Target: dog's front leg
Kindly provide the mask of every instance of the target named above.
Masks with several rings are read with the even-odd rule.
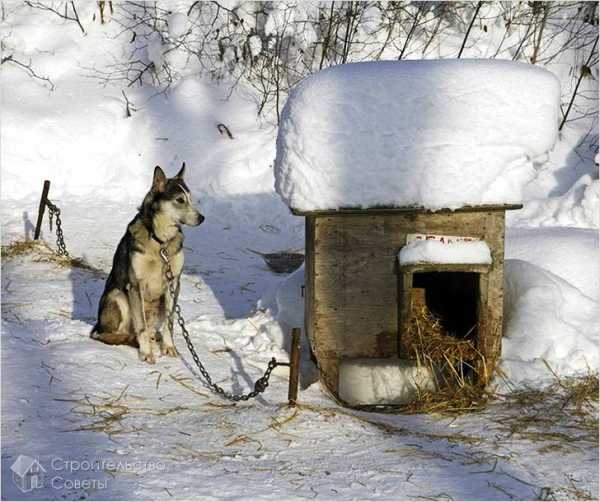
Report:
[[[165,308],[165,320],[164,320],[161,332],[162,337],[161,342],[161,354],[175,357],[178,355],[172,338],[172,334],[169,328],[169,319],[172,315],[174,323],[175,321],[173,309],[179,295],[180,285],[179,277],[174,279],[175,283],[175,298],[172,297],[170,291],[166,291],[164,304]]]
[[[139,345],[139,359],[150,364],[154,364],[155,360],[153,352],[153,339],[155,335],[148,328],[145,316],[143,293],[143,286],[139,283],[135,286],[130,286],[128,290],[129,302],[131,309],[131,313],[134,331]]]

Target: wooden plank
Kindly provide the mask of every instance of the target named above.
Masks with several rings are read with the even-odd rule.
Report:
[[[299,380],[300,350],[300,338],[301,332],[300,328],[293,328],[292,331],[291,341],[290,360],[289,386],[288,391],[288,402],[290,406],[294,406],[297,404]]]
[[[522,209],[523,204],[508,204],[504,205],[493,205],[465,206],[460,208],[454,209],[443,208],[435,211],[422,207],[384,207],[362,208],[350,208],[328,209],[310,211],[306,211],[290,208],[293,214],[299,216],[318,216],[341,215],[370,214],[378,214],[417,213],[448,213],[501,211]]]
[[[332,312],[328,315],[316,314],[314,321],[314,337],[313,350],[317,359],[320,353],[338,353],[344,345],[344,334],[346,330],[346,322],[343,314],[336,312]]]
[[[398,275],[398,347],[397,349],[399,358],[406,356],[406,352],[404,338],[407,332],[410,321],[411,307],[411,294],[413,283],[413,277],[412,273],[403,272]]]
[[[488,213],[486,219],[485,238],[491,250],[493,262],[489,274],[480,278],[481,311],[480,318],[480,328],[478,334],[478,348],[486,358],[486,366],[485,371],[480,371],[482,378],[482,383],[486,384],[493,376],[496,366],[501,354],[503,309],[503,285],[505,218],[503,213]]]
[[[489,354],[487,354],[488,334],[491,330],[490,315],[490,310],[488,300],[488,296],[489,274],[479,276],[479,297],[478,326],[477,337],[475,341],[477,350],[482,353],[486,360],[476,361],[475,368],[479,382],[486,385],[490,378],[489,371],[492,369],[488,360]]]
[[[404,273],[438,272],[471,272],[485,274],[491,270],[491,265],[485,264],[456,264],[434,263],[418,263],[414,264],[401,265],[400,270]]]
[[[355,305],[366,304],[364,305],[381,304],[396,304],[397,296],[396,276],[386,277],[379,274],[375,275],[370,281],[356,281],[348,285],[341,291],[339,284],[344,280],[344,276],[336,274],[334,277],[318,276],[315,279],[319,293],[319,300],[320,304],[335,305],[346,304]],[[339,278],[339,282],[335,281]]]
[[[371,253],[365,253],[359,249],[354,250],[350,253],[342,253],[341,251],[331,250],[325,254],[321,251],[316,254],[318,265],[315,269],[315,274],[319,275],[335,273],[342,273],[349,276],[365,276],[373,273],[384,274],[394,274],[396,270],[397,252],[394,247],[394,252],[385,254]]]
[[[315,296],[314,281],[315,276],[314,272],[315,252],[315,217],[309,216],[305,218],[305,286],[304,290],[305,298],[305,306],[304,329],[314,353],[314,342],[315,338],[314,323],[314,300]]]
[[[337,398],[339,379],[339,357],[336,356],[332,358],[326,357],[321,357],[318,364],[320,372],[320,381],[326,388],[330,392]]]
[[[393,300],[378,301],[376,297],[369,296],[357,297],[353,296],[345,300],[341,297],[337,299],[333,297],[323,301],[317,299],[315,306],[315,316],[330,315],[342,315],[348,317],[350,328],[352,324],[353,317],[364,318],[384,317],[389,318],[391,322],[396,319],[396,315],[395,311],[397,307],[397,292],[393,291]]]
[[[50,181],[45,179],[38,209],[38,215],[34,235],[34,240],[38,240],[40,236],[42,222],[45,211],[47,198],[50,186]]]
[[[316,252],[320,254],[325,258],[341,254],[360,253],[364,255],[381,256],[394,256],[404,244],[406,233],[435,233],[447,235],[466,236],[480,239],[485,237],[486,220],[489,213],[479,212],[455,214],[451,213],[421,213],[372,216],[366,215],[355,215],[351,217],[332,216],[320,217],[318,244]]]
[[[383,357],[396,354],[397,338],[397,319],[384,316],[370,316],[362,314],[348,315],[343,315],[352,320],[351,324],[340,322],[339,314],[331,313],[319,315],[316,322],[317,338],[317,345],[319,352],[326,352],[357,357]]]

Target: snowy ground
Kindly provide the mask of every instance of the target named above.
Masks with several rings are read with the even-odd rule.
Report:
[[[303,355],[300,409],[286,408],[286,372],[277,369],[264,399],[234,406],[211,395],[180,359],[160,358],[153,367],[138,361],[135,349],[105,346],[88,338],[115,246],[148,188],[153,167],[159,163],[171,176],[185,159],[188,166],[189,184],[207,221],[202,226],[186,230],[186,261],[183,278],[182,307],[202,359],[221,386],[243,391],[261,374],[270,356],[286,360],[290,325],[301,325],[301,275],[277,276],[252,251],[302,250],[304,243],[304,221],[291,215],[274,191],[273,167],[276,129],[256,119],[256,108],[249,98],[191,73],[173,88],[168,99],[148,87],[126,89],[135,111],[127,118],[120,86],[100,87],[83,69],[128,49],[91,21],[83,38],[76,27],[48,21],[45,13],[7,8],[12,42],[33,58],[38,72],[50,75],[57,87],[52,92],[15,66],[2,66],[2,245],[31,237],[43,178],[53,180],[49,197],[61,207],[67,247],[73,256],[83,258],[100,272],[59,266],[42,250],[2,260],[2,499],[322,498],[327,499],[531,499],[598,498],[598,438],[574,415],[560,413],[560,403],[549,407],[560,416],[550,419],[546,408],[499,401],[482,412],[457,417],[366,414],[339,408],[321,392],[305,350]],[[598,177],[587,133],[598,129],[594,123],[565,127],[554,151],[527,187],[525,208],[508,216],[507,269],[513,270],[507,311],[512,315],[505,343],[503,368],[515,382],[543,385],[553,380],[542,359],[567,376],[598,367],[598,247]],[[46,487],[24,495],[12,482],[10,468],[20,454],[38,458],[46,471]],[[234,140],[218,133],[216,125],[224,122],[233,132]],[[43,237],[54,249],[54,237],[45,226]]]
[[[522,499],[598,496],[598,453],[595,435],[577,428],[568,416],[557,424],[541,421],[522,424],[522,418],[536,411],[499,403],[482,412],[456,418],[437,416],[399,416],[350,412],[336,406],[321,393],[317,383],[301,391],[299,410],[285,407],[286,375],[276,375],[264,398],[247,404],[231,405],[209,394],[178,359],[160,358],[155,367],[139,362],[134,349],[104,346],[87,338],[103,279],[91,271],[67,268],[40,260],[43,251],[8,260],[3,264],[2,427],[2,498],[9,499],[225,498],[428,499]],[[247,318],[231,319],[225,312],[246,299],[241,291],[215,290],[200,272],[216,266],[219,260],[190,252],[183,284],[183,306],[200,353],[218,382],[240,391],[258,376],[268,356],[286,357],[266,333],[277,329],[271,317],[259,312]],[[45,488],[24,496],[10,480],[10,467],[20,453],[38,458],[47,471]],[[102,235],[91,231],[86,240],[89,247],[102,250]],[[272,275],[255,262],[253,279],[268,279]],[[248,260],[242,250],[231,252],[234,262]],[[108,260],[110,250],[97,252]],[[71,238],[73,254],[80,250]]]

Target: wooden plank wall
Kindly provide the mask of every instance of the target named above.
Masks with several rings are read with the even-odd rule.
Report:
[[[500,351],[502,318],[502,272],[504,248],[504,211],[451,213],[339,214],[315,215],[306,217],[306,330],[321,371],[322,380],[333,393],[337,395],[339,359],[355,357],[397,357],[399,352],[399,297],[404,294],[398,282],[397,254],[406,241],[407,233],[434,233],[448,235],[472,236],[485,239],[491,249],[494,263],[482,284],[487,302],[480,310],[481,324],[480,349],[494,361]]]
[[[484,237],[490,248],[492,256],[492,266],[488,274],[480,274],[480,296],[479,327],[477,347],[486,358],[486,368],[478,367],[478,373],[481,377],[481,383],[487,384],[493,375],[497,363],[501,353],[503,318],[504,255],[505,227],[505,217],[504,212],[495,212],[488,215],[483,226],[485,232]]]

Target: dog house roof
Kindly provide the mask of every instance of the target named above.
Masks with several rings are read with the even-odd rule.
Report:
[[[276,189],[288,206],[297,212],[337,210],[341,208],[418,208],[432,210],[520,203],[522,187],[534,176],[533,160],[544,156],[553,146],[557,135],[560,89],[558,80],[550,72],[531,65],[501,60],[422,60],[418,61],[375,62],[340,65],[320,72],[297,84],[284,107],[278,134],[275,167]]]

